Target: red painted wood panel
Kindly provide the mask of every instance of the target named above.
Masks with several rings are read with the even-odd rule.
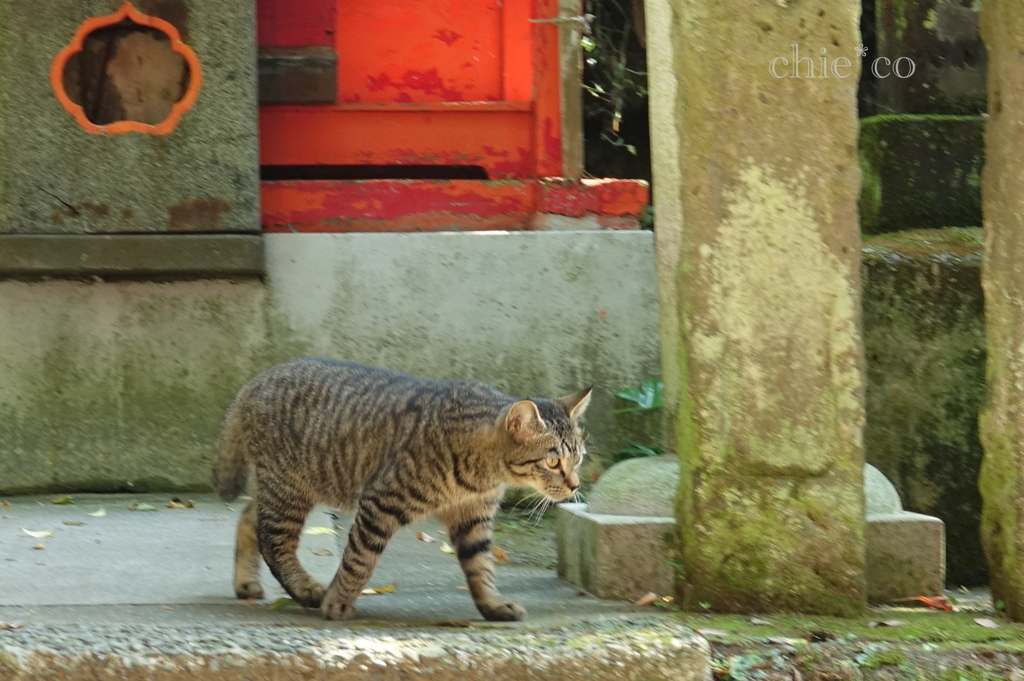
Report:
[[[501,72],[501,2],[497,0],[375,0],[371,2],[338,2],[336,49],[339,56],[339,101],[350,102],[496,101],[502,99]]]
[[[258,46],[263,47],[288,47],[333,46],[335,42],[336,18],[336,0],[257,0],[257,18]]]
[[[460,165],[483,166],[490,179],[533,177],[534,164],[532,146],[532,115],[530,111],[502,110],[495,106],[482,110],[457,106],[440,110],[417,110],[413,104],[403,111],[393,105],[376,110],[372,107],[360,106],[350,109],[343,106],[327,107],[265,106],[260,109],[260,153],[262,165],[350,164],[389,165]]]

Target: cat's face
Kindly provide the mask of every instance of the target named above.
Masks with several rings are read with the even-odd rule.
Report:
[[[503,426],[514,445],[506,456],[506,464],[515,484],[532,487],[553,501],[561,501],[574,494],[580,485],[579,471],[586,452],[582,432],[578,421],[590,401],[591,389],[586,389],[565,397],[555,399],[535,398],[519,401],[511,407],[505,416]]]

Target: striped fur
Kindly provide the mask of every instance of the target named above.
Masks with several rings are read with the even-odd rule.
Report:
[[[585,451],[578,420],[589,402],[590,389],[562,398],[517,400],[481,382],[429,380],[365,365],[305,357],[269,368],[241,389],[228,408],[220,432],[214,475],[216,489],[228,501],[245,489],[247,472],[253,479],[253,501],[242,514],[237,533],[234,586],[238,598],[262,598],[263,590],[259,580],[260,554],[291,597],[307,607],[320,607],[326,620],[352,617],[354,605],[393,533],[413,521],[433,514],[445,524],[479,612],[488,620],[521,620],[526,610],[500,595],[494,582],[491,548],[493,518],[507,484],[531,486],[555,501],[571,496],[579,486],[578,473]],[[305,518],[316,503],[353,510],[355,515],[340,567],[326,590],[303,569],[295,554]]]

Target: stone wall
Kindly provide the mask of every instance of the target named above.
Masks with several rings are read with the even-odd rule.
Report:
[[[213,439],[224,407],[240,385],[269,363],[300,354],[319,354],[378,364],[435,377],[477,377],[517,395],[564,394],[591,384],[597,386],[587,420],[594,463],[614,452],[628,435],[614,419],[615,391],[658,373],[657,307],[652,232],[524,232],[503,233],[267,235],[267,281],[199,281],[170,283],[67,281],[0,283],[0,493],[54,490],[200,489],[208,486]]]
[[[977,481],[982,455],[978,432],[978,414],[985,388],[985,354],[983,297],[981,287],[981,229],[918,230],[874,237],[865,240],[863,267],[864,332],[867,372],[865,451],[866,460],[883,471],[899,490],[906,509],[941,518],[947,526],[947,578],[950,585],[977,586],[987,584],[988,574],[979,537],[981,502]]]

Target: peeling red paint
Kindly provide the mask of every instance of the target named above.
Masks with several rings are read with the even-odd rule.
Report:
[[[636,229],[648,195],[647,183],[635,180],[561,181],[483,181],[371,180],[367,181],[315,181],[263,182],[261,190],[264,230],[270,232],[295,231],[303,232],[436,231],[517,230],[545,228],[546,223],[534,215],[557,215],[591,220],[591,224],[603,229]]]
[[[453,30],[443,29],[436,32],[433,37],[441,41],[450,46],[463,36]]]
[[[408,90],[419,91],[429,95],[440,95],[444,101],[465,101],[462,93],[445,85],[436,68],[425,71],[406,70],[397,82],[391,79],[390,75],[382,72],[376,76],[367,76],[367,88],[371,91],[379,91],[389,88],[400,90]]]

